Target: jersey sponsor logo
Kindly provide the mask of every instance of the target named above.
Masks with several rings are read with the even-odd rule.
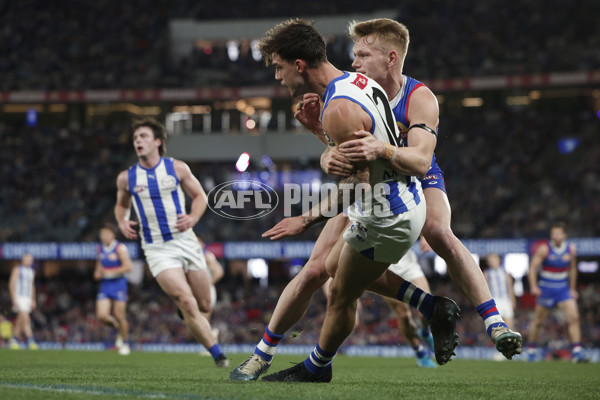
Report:
[[[364,90],[366,88],[368,81],[368,80],[365,76],[358,74],[355,80],[351,83],[353,84],[360,88],[362,90]]]
[[[148,178],[151,179],[155,180],[156,178],[154,174],[149,174],[151,173],[147,174]]]
[[[113,253],[112,253],[108,255],[108,259],[112,261],[116,261],[118,258],[117,254]]]
[[[144,191],[148,188],[147,187],[146,185],[136,185],[133,190],[134,190],[135,193],[139,193]]]
[[[176,187],[176,180],[174,176],[170,175],[164,177],[161,181],[162,186],[167,189],[175,189]]]

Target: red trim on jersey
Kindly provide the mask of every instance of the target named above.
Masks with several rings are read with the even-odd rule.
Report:
[[[410,122],[408,118],[408,113],[410,101],[410,99],[414,91],[418,88],[422,86],[426,86],[422,83],[418,83],[418,84],[414,86],[412,90],[409,92],[406,103],[405,114],[405,119],[408,123],[410,126]]]
[[[542,270],[544,271],[551,272],[558,272],[556,273],[565,272],[569,267],[570,266],[560,267],[542,266]]]

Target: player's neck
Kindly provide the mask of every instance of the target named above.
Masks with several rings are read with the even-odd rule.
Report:
[[[316,68],[312,74],[311,81],[314,92],[318,94],[322,98],[330,82],[335,79],[343,75],[343,71],[339,70],[330,63],[327,62],[322,64],[319,68]]]
[[[385,91],[389,101],[391,101],[397,96],[400,91],[402,87],[404,82],[404,78],[401,72],[397,73],[393,73],[387,76],[387,78],[382,82],[377,82],[382,86]]]
[[[160,154],[157,152],[149,155],[143,155],[139,157],[139,162],[142,167],[147,169],[151,169],[155,167],[160,162],[161,158]]]

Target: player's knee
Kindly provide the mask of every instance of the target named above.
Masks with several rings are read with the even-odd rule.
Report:
[[[197,301],[199,310],[204,313],[210,313],[212,310],[211,302],[210,299],[198,299]]]
[[[325,269],[322,264],[314,263],[307,263],[301,272],[300,278],[297,286],[296,290],[300,292],[309,291],[315,292],[319,288],[322,286],[329,277]]]
[[[179,308],[184,314],[188,315],[192,314],[199,309],[198,303],[194,297],[191,293],[186,293],[182,294],[178,294],[171,296]]]
[[[109,314],[104,312],[100,312],[102,313],[97,313],[97,319],[104,323],[108,323],[111,322],[111,318]]]

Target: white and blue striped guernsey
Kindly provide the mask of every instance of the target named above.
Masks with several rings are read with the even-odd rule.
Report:
[[[323,97],[323,113],[332,99],[346,99],[358,104],[369,116],[372,122],[372,128],[371,133],[379,140],[384,143],[388,143],[398,147],[404,147],[398,127],[386,95],[382,87],[373,80],[368,78],[361,74],[348,72],[344,72],[344,74],[329,83]],[[388,183],[389,192],[385,196],[388,204],[378,204],[379,208],[392,215],[402,214],[418,205],[423,197],[421,185],[416,177],[402,175],[397,172],[387,160],[379,159],[369,163],[371,188],[378,183]],[[360,213],[367,212],[369,207],[373,210],[378,201],[375,197],[371,204],[362,203]]]
[[[175,227],[177,220],[177,215],[185,212],[185,197],[178,178],[175,171],[173,158],[167,158],[161,157],[159,163],[151,169],[146,169],[138,163],[128,168],[128,179],[129,191],[134,199],[133,203],[139,219],[140,229],[140,235],[144,244],[162,243],[173,239],[180,231]]]
[[[502,266],[498,268],[488,268],[485,273],[488,280],[490,290],[492,297],[497,301],[500,299],[508,301],[512,300],[511,299],[509,288],[509,283],[507,273]]]
[[[18,265],[18,276],[15,289],[17,296],[21,297],[32,298],[32,289],[34,278],[35,273],[32,267],[27,267],[23,265]]]

